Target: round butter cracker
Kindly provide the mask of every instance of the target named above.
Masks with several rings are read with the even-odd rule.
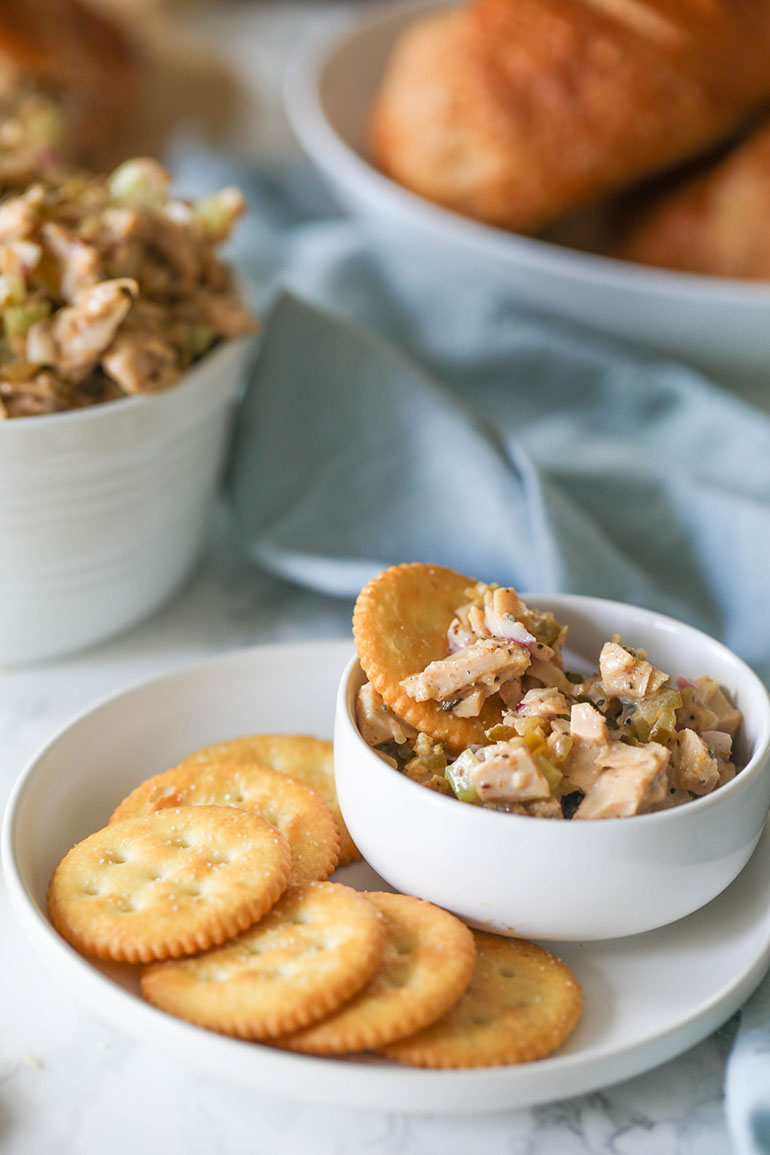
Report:
[[[296,779],[311,788],[327,802],[337,822],[340,834],[339,867],[361,858],[347,830],[339,807],[334,779],[332,742],[307,735],[269,733],[250,735],[223,741],[194,752],[182,761],[181,765],[194,764],[211,761],[251,759],[276,771]]]
[[[335,869],[339,855],[339,831],[334,817],[324,799],[301,782],[253,761],[221,760],[212,759],[198,764],[184,763],[141,783],[117,808],[110,821],[157,811],[170,807],[210,804],[235,807],[257,813],[286,837],[292,852],[292,882],[326,879]]]
[[[198,806],[170,809],[113,823],[74,846],[58,865],[49,884],[48,905],[53,925],[78,951],[118,961],[143,962],[194,953],[231,938],[263,916],[287,888],[292,859],[286,839],[259,816],[230,807]]]
[[[279,1045],[293,1051],[319,1055],[341,1054],[380,1047],[393,1040],[417,1031],[443,1014],[461,995],[471,979],[476,961],[472,932],[453,915],[423,900],[399,894],[366,892],[366,898],[376,906],[384,918],[386,937],[382,960],[367,986],[331,1016],[308,1028],[277,1040]]]
[[[470,1068],[514,1064],[543,1058],[561,1046],[576,1025],[582,1011],[582,994],[576,979],[566,964],[541,947],[531,942],[474,931],[477,959],[473,977],[465,993],[445,1015],[423,1030],[381,1048],[384,1055],[401,1063],[428,1068]]]
[[[486,730],[500,722],[503,708],[497,695],[488,698],[477,717],[457,717],[433,700],[418,702],[410,697],[402,685],[403,679],[422,671],[432,662],[449,656],[448,629],[459,608],[468,602],[468,591],[476,584],[475,580],[448,568],[420,563],[409,563],[391,567],[370,581],[359,594],[353,613],[353,632],[361,666],[375,689],[398,716],[420,731],[454,750],[462,750],[470,745],[487,743]]]
[[[326,1016],[368,983],[382,956],[386,930],[379,912],[363,895],[351,888],[328,882],[311,882],[291,887],[261,922],[224,946],[193,958],[152,965],[144,970],[141,981],[143,997],[169,1013],[210,1030],[247,1039],[268,1040],[300,1028]]]

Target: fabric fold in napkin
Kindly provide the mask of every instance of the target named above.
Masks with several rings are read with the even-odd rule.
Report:
[[[573,591],[633,602],[682,618],[721,638],[767,679],[770,675],[770,415],[696,373],[653,354],[528,313],[491,282],[443,272],[407,237],[401,242],[342,216],[305,167],[279,173],[230,168],[218,158],[198,154],[177,164],[193,192],[238,182],[253,205],[234,250],[266,324],[255,373],[247,389],[233,450],[229,483],[242,545],[256,563],[297,583],[351,600],[369,577],[389,563],[416,560],[442,562],[481,579],[514,584],[524,591]],[[770,980],[766,980],[744,1013],[727,1078],[728,1116],[739,1155],[770,1152]]]
[[[367,579],[387,564],[408,560],[436,561],[475,576],[541,592],[572,591],[637,603],[686,620],[723,639],[766,677],[770,674],[767,583],[770,534],[770,417],[680,366],[654,362],[540,319],[509,314],[498,339],[510,349],[496,379],[464,369],[462,381],[439,380],[424,355],[419,361],[369,327],[282,292],[267,317],[262,346],[240,415],[232,460],[231,489],[242,544],[254,561],[281,576],[329,594],[353,598]],[[489,360],[493,333],[487,331],[480,361]],[[509,327],[517,331],[517,348],[510,348]]]

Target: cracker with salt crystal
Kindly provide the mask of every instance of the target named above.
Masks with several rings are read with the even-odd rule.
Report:
[[[339,807],[334,779],[332,742],[308,735],[264,733],[245,736],[219,742],[194,752],[182,761],[182,765],[211,761],[252,759],[261,764],[304,783],[322,797],[330,807],[340,832],[339,866],[343,866],[361,857],[347,830]]]
[[[82,952],[118,961],[141,962],[190,954],[218,944],[246,929],[268,911],[287,887],[291,866],[290,848],[283,835],[257,815],[225,806],[196,806],[170,809],[109,824],[72,848],[55,869],[47,893],[52,923],[65,939]]]
[[[386,939],[381,963],[366,987],[329,1017],[303,1030],[277,1040],[278,1045],[293,1051],[319,1055],[341,1054],[379,1047],[418,1030],[436,1019],[455,1003],[469,983],[474,970],[475,950],[472,933],[459,919],[428,902],[404,895],[367,891],[365,897],[379,909],[385,921]]]
[[[261,922],[225,945],[195,958],[150,965],[142,974],[141,984],[144,997],[162,1010],[200,1026],[229,1035],[250,1039],[269,1040],[306,1026],[328,1015],[367,983],[382,958],[386,932],[383,919],[375,906],[352,888],[328,882],[311,882],[291,887]]]
[[[461,750],[470,745],[487,743],[486,730],[500,722],[503,708],[497,696],[488,698],[477,717],[457,717],[435,700],[415,701],[403,686],[404,679],[421,672],[432,662],[446,658],[449,653],[448,630],[459,608],[468,601],[468,592],[476,581],[449,568],[419,563],[396,565],[382,572],[366,585],[359,595],[354,608],[353,631],[360,663],[369,680],[391,710],[416,729],[455,750]]]
[[[340,839],[337,824],[329,807],[323,798],[301,782],[251,760],[244,761],[212,759],[198,764],[182,764],[144,781],[121,802],[112,816],[111,822],[172,807],[210,804],[236,807],[259,814],[286,837],[292,852],[292,882],[327,879],[337,866]]]
[[[545,1057],[563,1044],[578,1022],[582,1008],[582,994],[578,983],[568,966],[542,947],[527,941],[475,931],[476,965],[473,977],[465,993],[446,1014],[425,1029],[382,1048],[382,1054],[401,1063],[428,1068],[471,1068],[515,1064]]]

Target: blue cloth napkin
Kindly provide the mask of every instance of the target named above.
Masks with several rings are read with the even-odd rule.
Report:
[[[652,354],[528,313],[490,285],[440,274],[408,247],[383,243],[337,212],[307,168],[260,174],[199,156],[182,165],[183,177],[195,189],[235,180],[250,196],[253,211],[240,230],[234,252],[266,321],[261,350],[240,417],[230,473],[231,494],[242,544],[256,563],[283,577],[331,595],[352,598],[371,575],[390,563],[418,560],[447,564],[477,577],[540,592],[569,591],[616,598],[673,614],[719,636],[766,677],[770,678],[770,416],[696,373]],[[739,1152],[770,1152],[770,984],[755,997],[729,1065],[730,1115]]]

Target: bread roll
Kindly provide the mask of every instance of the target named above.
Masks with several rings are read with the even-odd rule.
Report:
[[[412,190],[444,206],[498,226],[532,233],[567,214],[699,153],[734,132],[770,95],[770,0],[525,0],[473,0],[465,8],[434,11],[409,27],[397,45],[370,117],[371,154],[383,171]]]
[[[770,280],[770,123],[765,120],[754,132],[717,160],[682,179],[629,214],[611,251],[613,255],[647,264],[689,272],[755,280]]]

